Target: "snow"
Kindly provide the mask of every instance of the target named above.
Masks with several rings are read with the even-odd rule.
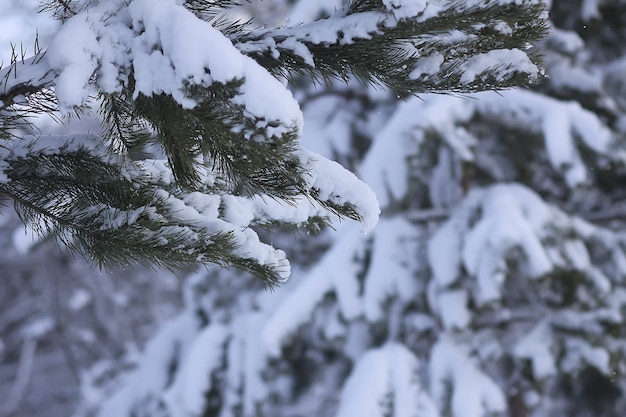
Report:
[[[344,155],[349,154],[351,146],[351,138],[353,119],[352,106],[348,106],[348,102],[338,97],[330,96],[323,96],[313,100],[309,101],[303,109],[306,122],[304,126],[301,142],[304,147],[327,158],[331,158],[337,154]]]
[[[319,200],[328,201],[341,206],[348,204],[352,205],[361,216],[361,232],[366,233],[373,229],[377,223],[380,210],[376,195],[367,184],[361,181],[352,173],[336,162],[329,160],[309,151],[300,150],[300,159],[303,166],[307,171],[307,187],[315,190]]]
[[[68,108],[82,105],[91,91],[88,87],[91,78],[98,66],[97,57],[100,53],[100,44],[92,28],[95,23],[90,22],[82,14],[72,19],[68,20],[56,34],[47,52],[47,58],[51,67],[59,72],[55,84],[55,90],[60,104]]]
[[[83,288],[77,288],[73,290],[71,295],[68,301],[68,307],[73,311],[78,311],[86,307],[92,301],[92,297],[90,292]]]
[[[206,395],[212,388],[212,376],[214,371],[223,367],[222,362],[224,346],[230,332],[225,326],[214,324],[203,328],[197,335],[191,345],[182,363],[181,368],[170,387],[164,392],[163,397],[172,417],[184,417],[192,415],[202,415],[207,400]]]
[[[423,417],[438,417],[439,413],[434,403],[419,383],[417,376],[419,363],[416,357],[404,346],[393,343],[388,343],[380,348],[371,350],[363,354],[355,365],[352,372],[344,384],[336,417],[351,417],[355,416],[372,417],[380,417],[392,415],[394,417],[411,417],[417,414]]]
[[[253,136],[249,128],[241,133],[248,140],[271,140],[302,131],[303,117],[298,104],[286,86],[253,60],[240,52],[227,37],[209,23],[201,20],[174,0],[135,0],[129,4],[116,0],[93,6],[69,19],[52,40],[46,56],[48,64],[56,74],[56,93],[61,107],[66,111],[85,104],[91,94],[98,89],[108,93],[120,91],[128,82],[128,74],[132,71],[135,83],[132,97],[170,94],[183,108],[193,108],[198,104],[188,93],[191,86],[209,87],[216,83],[225,84],[235,80],[243,83],[229,103],[241,107],[248,120],[253,120],[265,134]],[[296,196],[291,207],[287,202],[273,201],[265,195],[243,198],[194,194],[175,196],[162,190],[157,194],[169,208],[169,215],[173,220],[206,228],[211,233],[231,233],[240,256],[274,268],[283,281],[289,276],[290,267],[283,252],[263,243],[249,225],[285,221],[298,225],[304,224],[312,217],[327,217],[334,221],[340,220],[323,208],[325,202],[353,208],[362,219],[362,233],[372,230],[378,220],[379,209],[375,194],[351,173],[336,163],[301,148],[294,151],[308,174],[308,186],[322,204],[314,202],[305,196]],[[14,158],[40,151],[48,155],[84,148],[90,153],[113,163],[120,164],[97,137],[85,135],[79,137],[53,137],[18,145],[11,151]],[[127,164],[125,174],[131,178],[146,177],[159,184],[173,184],[171,170],[164,161],[142,161],[136,164]],[[135,214],[93,207],[108,213],[109,221],[102,227],[115,228],[132,223],[139,213],[150,208],[140,208]],[[303,44],[293,37],[280,43],[312,62]],[[215,182],[214,174],[200,168],[199,173],[208,185]],[[196,240],[198,234],[192,229],[181,227],[179,231]],[[193,38],[203,42],[188,43]],[[1,181],[9,180],[0,174]],[[217,206],[224,212],[216,213]]]
[[[394,417],[437,416],[437,407],[420,384],[420,378],[428,369],[432,393],[443,411],[447,387],[451,387],[451,414],[456,417],[479,417],[505,411],[505,394],[479,366],[475,353],[466,349],[467,340],[445,336],[446,332],[468,335],[473,317],[469,309],[501,301],[502,286],[508,274],[507,255],[519,248],[526,268],[524,277],[537,278],[566,263],[591,274],[601,292],[611,291],[611,281],[594,265],[583,238],[571,238],[555,249],[547,240],[573,224],[520,184],[502,184],[472,191],[460,205],[461,189],[446,189],[460,160],[472,162],[477,141],[461,126],[475,117],[497,117],[513,126],[522,125],[543,136],[549,163],[561,171],[569,187],[575,188],[587,180],[579,146],[612,158],[613,136],[601,120],[578,105],[541,97],[535,93],[514,90],[501,94],[476,94],[467,99],[427,96],[407,100],[375,139],[372,149],[362,168],[363,178],[374,187],[383,208],[405,198],[408,188],[407,159],[415,155],[431,129],[444,139],[428,189],[434,208],[458,207],[428,243],[428,259],[432,272],[429,306],[444,334],[434,347],[427,370],[407,347],[391,340],[374,348],[369,322],[384,321],[386,302],[394,299],[392,316],[397,319],[404,306],[421,300],[415,270],[421,267],[417,258],[422,231],[403,218],[383,218],[367,242],[354,227],[345,227],[339,239],[318,264],[271,305],[254,306],[234,319],[211,303],[211,324],[199,330],[191,308],[168,324],[165,330],[147,345],[145,355],[126,389],[107,404],[100,415],[124,415],[146,397],[162,399],[174,416],[200,415],[206,402],[206,392],[214,386],[211,375],[225,367],[226,404],[249,416],[270,399],[264,366],[287,346],[300,328],[314,318],[324,317],[324,335],[338,344],[354,366],[342,392],[337,416],[383,416],[392,408]],[[58,95],[66,107],[82,104],[90,92],[94,74],[100,89],[116,92],[125,81],[125,74],[110,69],[123,64],[137,72],[137,94],[171,93],[185,108],[198,104],[185,95],[186,82],[205,86],[234,79],[245,79],[241,94],[235,100],[273,136],[280,136],[290,126],[302,127],[300,110],[286,88],[254,63],[213,27],[195,18],[173,1],[137,0],[105,26],[96,12],[71,19],[51,50],[51,63],[61,79]],[[219,232],[231,232],[240,247],[235,253],[265,265],[279,265],[285,279],[289,268],[283,252],[262,243],[251,227],[277,220],[300,225],[313,216],[328,215],[321,205],[299,196],[288,204],[265,196],[210,195],[197,192],[173,194],[163,193],[173,219]],[[379,216],[378,200],[370,189],[340,166],[304,149],[297,154],[310,173],[307,184],[324,203],[351,204],[364,216],[362,231],[372,230]],[[302,41],[322,42],[336,35],[337,28],[348,28],[343,43],[370,36],[380,22],[377,14],[364,14],[364,22],[329,20],[325,30],[316,33],[305,25],[298,30],[302,37],[260,47],[289,49],[312,64],[313,58]],[[548,324],[541,324],[516,341],[513,352],[519,359],[530,359],[537,380],[556,373]],[[55,154],[76,148],[85,139],[89,153],[105,155],[90,138],[52,137],[46,142],[27,142],[10,151],[13,158],[35,153]],[[604,371],[608,369],[608,354],[604,348],[572,343],[564,363],[575,370],[584,361]],[[397,20],[418,16],[424,20],[436,15],[442,2],[383,0]],[[463,82],[470,82],[486,68],[512,57],[523,67],[528,62],[517,51],[493,51],[468,62]],[[173,177],[166,161],[142,161],[138,171],[155,183],[173,185]],[[327,136],[339,135],[337,148],[322,147],[328,154],[349,149],[350,111],[328,128]],[[443,56],[422,57],[411,76],[418,78],[439,71]],[[77,289],[68,306],[79,311],[90,299]],[[135,222],[138,211],[124,219],[112,214],[110,228]],[[316,311],[331,292],[338,301],[318,315]],[[390,320],[389,340],[401,337],[394,327],[399,321]],[[327,2],[306,7],[329,11],[336,2]],[[73,40],[74,51],[58,50],[61,42]],[[218,181],[213,173],[201,172],[208,185]],[[166,373],[164,363],[175,365],[173,374]],[[622,252],[611,253],[620,262],[626,262]],[[468,1],[466,7],[479,7],[479,1]],[[308,134],[311,141],[324,125]],[[202,38],[202,42],[184,42],[190,37]],[[592,328],[595,316],[583,324]],[[94,44],[94,35],[105,41]],[[563,321],[582,318],[562,316]],[[512,68],[503,67],[500,77]]]
[[[541,74],[539,68],[530,59],[526,53],[518,49],[502,49],[500,50],[494,50],[471,57],[464,66],[460,80],[461,84],[469,84],[485,74],[495,77],[496,81],[500,81],[509,78],[512,74],[519,73],[524,73],[528,74],[530,80],[537,80]]]
[[[566,179],[567,183],[572,185],[584,182],[586,178],[586,171],[581,164],[576,164],[570,168],[568,165],[569,161],[581,159],[576,149],[570,132],[562,129],[562,126],[567,126],[567,115],[563,109],[552,111],[551,117],[544,119],[543,129],[546,134],[546,144],[548,148],[548,155],[553,166],[562,167],[566,168]],[[566,139],[564,142],[558,139],[564,135]]]
[[[599,155],[621,163],[626,160],[626,154],[617,147],[617,139],[597,115],[581,107],[578,103],[561,101],[526,90],[508,90],[497,93],[487,92],[470,94],[462,98],[454,98],[430,94],[424,95],[419,98],[411,98],[400,104],[390,120],[376,137],[371,150],[366,157],[361,168],[362,178],[376,192],[381,207],[387,207],[391,202],[400,200],[407,192],[408,174],[406,160],[418,152],[426,132],[434,130],[454,152],[456,158],[469,161],[474,159],[475,138],[459,126],[471,121],[472,117],[479,116],[500,121],[514,128],[520,128],[542,135],[547,155],[551,164],[563,177],[571,189],[588,183],[588,173],[579,148],[588,149]]]
[[[536,380],[540,381],[557,373],[556,363],[552,347],[549,343],[552,337],[551,330],[547,324],[542,321],[535,326],[527,333],[520,338],[513,348],[512,353],[517,357],[524,359],[529,359],[531,362],[533,375]]]
[[[561,368],[565,372],[574,372],[579,369],[586,367],[587,365],[592,367],[604,375],[609,375],[611,367],[610,362],[611,359],[606,347],[598,347],[594,346],[587,340],[575,337],[565,339],[566,351],[565,357],[562,360]]]
[[[430,389],[434,399],[440,408],[445,408],[447,396],[451,395],[450,405],[453,417],[481,417],[495,413],[504,412],[506,408],[506,400],[504,394],[491,378],[479,370],[471,356],[464,346],[457,343],[452,338],[444,336],[433,346],[429,363]]]
[[[409,140],[408,134],[404,131],[406,120],[412,120],[415,111],[411,103],[415,102],[411,100],[401,104],[387,125],[375,138],[371,148],[364,160],[361,169],[363,179],[372,189],[376,195],[381,207],[386,207],[394,197],[398,198],[406,192],[407,167],[404,161],[405,156],[413,146]]]
[[[428,259],[433,275],[434,280],[440,288],[446,287],[451,285],[459,278],[461,261],[462,238],[461,240],[462,225],[452,217],[452,219],[441,226],[430,239],[428,246]]]
[[[489,190],[484,198],[482,206],[483,219],[476,224],[468,234],[463,252],[464,264],[468,271],[473,274],[478,273],[479,262],[488,262],[494,267],[499,268],[502,263],[495,263],[489,259],[483,261],[484,257],[495,256],[503,259],[507,250],[516,245],[521,246],[528,259],[531,277],[539,277],[551,270],[552,265],[537,234],[542,231],[549,217],[549,210],[536,194],[524,187],[516,185],[496,185]],[[487,267],[487,273],[493,274],[493,268]]]
[[[359,295],[359,286],[356,278],[358,267],[354,254],[362,250],[365,242],[363,237],[354,232],[353,228],[348,227],[334,246],[316,265],[299,284],[277,308],[268,319],[262,331],[262,340],[269,354],[273,356],[280,355],[282,345],[289,340],[289,336],[310,319],[316,306],[320,303],[325,295],[331,291],[336,291],[341,311],[344,319],[353,319],[363,312]]]
[[[381,417],[386,414],[385,399],[389,385],[390,385],[385,352],[381,351],[371,351],[364,354],[356,365],[354,370],[347,380],[342,391],[339,409],[336,416],[341,417],[363,416],[364,417]]]
[[[383,4],[388,8],[399,21],[412,18],[417,18],[417,21],[421,22],[439,15],[443,11],[447,9],[446,1],[438,0],[383,0]]]
[[[106,144],[98,136],[87,134],[78,134],[74,135],[63,135],[37,136],[26,135],[19,141],[13,141],[10,148],[0,147],[0,154],[3,160],[11,160],[42,155],[46,156],[67,154],[82,151],[100,159],[104,162],[115,163],[119,161],[118,157],[109,152]]]
[[[118,0],[92,7],[68,20],[52,40],[47,56],[51,67],[57,72],[57,95],[61,106],[66,110],[84,104],[93,88],[89,84],[93,76],[97,75],[96,82],[103,91],[110,93],[120,90],[127,81],[126,74],[132,68],[135,81],[134,98],[141,94],[150,96],[162,93],[169,94],[185,108],[193,108],[197,104],[186,92],[189,85],[198,85],[208,87],[215,83],[225,84],[231,81],[243,80],[243,85],[233,102],[243,107],[248,116],[257,120],[257,127],[267,129],[269,137],[279,137],[291,130],[301,131],[302,125],[302,114],[290,91],[279,81],[253,60],[241,54],[221,32],[202,20],[173,0],[135,0],[125,8]],[[188,39],[202,39],[202,42],[188,43]]]
[[[250,208],[242,200],[234,196],[227,195],[222,197],[222,199],[224,210],[224,219],[228,222],[236,226],[240,226],[247,227],[254,219],[254,214]]]
[[[460,201],[463,193],[461,186],[456,179],[462,170],[461,162],[455,158],[450,149],[443,147],[438,150],[437,164],[433,170],[428,186],[428,190],[430,199],[434,208],[447,208],[452,207]],[[454,134],[452,137],[460,137],[461,135]]]
[[[32,320],[21,329],[21,334],[24,339],[35,339],[43,337],[47,333],[54,329],[55,325],[56,325],[52,317],[40,317]]]
[[[546,40],[546,43],[559,52],[572,56],[584,50],[585,46],[585,42],[576,32],[563,30],[552,26],[550,34]]]
[[[195,312],[184,310],[183,312],[167,321],[153,337],[147,343],[137,367],[128,377],[127,383],[123,385],[122,389],[111,395],[99,408],[97,416],[106,417],[113,415],[120,416],[127,416],[132,415],[132,410],[142,401],[153,396],[160,396],[169,384],[170,380],[169,369],[162,364],[179,364],[180,358],[185,355],[198,330]]]
[[[372,322],[380,321],[386,316],[381,307],[387,300],[395,296],[405,302],[410,302],[417,294],[417,285],[411,272],[415,269],[415,262],[412,262],[418,250],[417,245],[418,237],[412,225],[404,219],[397,218],[395,219],[386,219],[380,223],[374,232],[370,263],[364,279],[363,302],[365,317]]]
[[[589,236],[594,233],[587,224],[573,221],[563,213],[543,202],[534,192],[519,184],[497,184],[485,189],[474,189],[452,214],[449,220],[439,227],[429,242],[428,257],[434,280],[430,283],[429,298],[430,302],[441,316],[446,327],[465,327],[469,321],[467,309],[468,295],[465,290],[453,290],[458,282],[465,276],[462,271],[475,280],[475,287],[472,292],[472,300],[480,307],[500,300],[502,296],[502,286],[509,273],[507,258],[513,249],[520,249],[523,255],[524,271],[531,280],[541,278],[554,269],[572,267],[585,272],[598,290],[606,292],[611,288],[610,281],[593,266],[588,250],[582,240],[562,238],[558,247],[552,247],[555,231],[566,234],[574,231],[582,236]]]
[[[600,0],[583,0],[582,4],[581,17],[584,21],[588,21],[602,17],[599,10],[600,4]]]
[[[245,322],[242,327],[243,337],[242,343],[245,343],[243,350],[243,361],[244,367],[242,372],[245,383],[244,387],[243,406],[245,414],[252,415],[258,409],[258,405],[267,399],[268,392],[269,390],[265,383],[263,369],[266,364],[267,356],[262,344],[259,342],[258,331],[265,323],[267,318],[264,314],[258,313],[253,313],[245,317]]]
[[[50,86],[54,78],[54,74],[51,70],[47,60],[41,58],[41,56],[34,56],[23,60],[19,60],[13,65],[5,65],[0,70],[0,94],[3,95],[16,86],[22,84],[26,84],[34,86]],[[25,98],[22,94],[13,99],[14,104],[24,104]],[[0,105],[5,105],[10,103],[4,103],[0,100]]]
[[[468,295],[466,290],[448,290],[440,293],[437,297],[436,304],[432,304],[437,310],[446,329],[462,329],[467,328],[471,320],[471,314],[468,305]]]
[[[440,70],[442,65],[444,61],[444,55],[436,53],[426,57],[422,57],[416,60],[415,67],[409,75],[409,78],[415,80],[422,78],[423,76],[427,76],[435,74]]]
[[[337,222],[338,217],[332,217],[319,203],[315,203],[305,196],[300,196],[290,203],[279,201],[263,195],[250,198],[204,194],[195,191],[175,197],[164,190],[158,190],[157,196],[168,210],[167,215],[173,220],[197,227],[205,227],[209,233],[232,233],[234,242],[238,247],[235,252],[245,258],[254,260],[261,264],[275,267],[281,278],[287,279],[290,269],[284,253],[260,241],[257,235],[249,226],[254,222],[282,221],[300,225],[315,216],[330,217]],[[170,184],[172,180],[171,170],[164,161],[143,161],[139,164],[123,163],[115,154],[111,154],[107,145],[94,135],[67,135],[42,137],[26,136],[23,141],[15,142],[10,149],[0,148],[0,154],[5,162],[29,156],[46,155],[59,155],[82,151],[105,162],[121,166],[123,174],[131,178],[138,177],[156,183]],[[377,223],[379,210],[375,195],[351,173],[339,165],[318,155],[302,150],[300,154],[305,168],[310,170],[309,186],[314,189],[322,201],[328,201],[339,205],[350,204],[363,218],[362,232],[370,229]],[[120,210],[99,205],[90,209],[102,212],[104,217],[103,230],[133,224],[140,214],[157,216],[153,207],[142,207],[132,210]],[[209,186],[215,182],[214,173],[203,170],[200,175]],[[187,233],[191,239],[197,238],[197,232],[190,229],[179,228],[180,233]],[[26,240],[15,240],[25,249]],[[220,219],[220,208],[224,209]],[[8,182],[9,177],[2,180]]]
[[[288,38],[281,42],[277,45],[279,48],[292,51],[296,55],[302,58],[304,62],[312,67],[315,67],[315,63],[312,54],[308,48],[305,44],[293,38]]]

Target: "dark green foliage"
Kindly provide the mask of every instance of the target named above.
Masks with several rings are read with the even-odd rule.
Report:
[[[380,1],[354,1],[349,3],[345,12],[310,24],[276,30],[253,32],[233,37],[237,45],[275,75],[287,77],[296,75],[318,82],[329,82],[333,79],[347,81],[353,77],[363,83],[386,87],[398,93],[455,92],[468,92],[525,85],[536,80],[531,79],[522,71],[512,73],[504,79],[495,79],[492,72],[482,74],[470,83],[462,84],[460,80],[464,70],[463,64],[476,55],[499,49],[527,48],[533,42],[547,34],[546,21],[540,17],[544,12],[544,4],[538,4],[522,7],[512,5],[466,8],[463,1],[451,2],[450,8],[439,16],[419,22],[409,19],[396,22],[391,13]],[[310,34],[328,31],[331,19],[352,18],[361,13],[365,14],[375,12],[380,14],[376,32],[369,33],[367,37],[352,37],[345,42],[343,30],[334,28],[337,38],[328,42],[315,42],[311,40]],[[410,74],[422,61],[442,54],[443,62],[439,71],[414,77]],[[280,44],[289,39],[295,39],[310,52],[313,62],[309,62],[292,48]],[[504,23],[511,29],[511,33],[503,33],[495,28]],[[463,33],[463,37],[450,38],[457,32]],[[538,63],[541,57],[534,55],[533,60]],[[350,25],[346,24],[346,31],[350,31]]]
[[[119,167],[98,159],[84,148],[57,155],[34,155],[16,158],[4,158],[11,166],[5,171],[10,181],[0,184],[0,192],[16,201],[16,208],[24,221],[40,228],[39,232],[53,234],[66,244],[94,261],[101,266],[121,266],[138,261],[157,266],[178,267],[199,262],[209,262],[224,266],[235,265],[268,277],[273,276],[270,269],[262,269],[249,262],[230,254],[234,248],[231,235],[221,233],[212,234],[205,228],[172,218],[168,202],[154,185],[134,176],[132,180],[122,173]]]

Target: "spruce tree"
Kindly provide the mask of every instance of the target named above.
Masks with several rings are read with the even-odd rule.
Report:
[[[551,1],[551,33],[541,44],[549,77],[544,85],[531,89],[476,93],[463,96],[422,94],[397,103],[397,91],[378,91],[352,83],[312,88],[302,82],[299,92],[305,117],[304,144],[357,170],[376,193],[383,212],[379,224],[368,236],[359,236],[350,225],[317,241],[325,253],[312,261],[309,247],[291,243],[293,258],[299,261],[298,276],[273,295],[224,271],[198,272],[186,280],[185,308],[156,333],[121,387],[98,406],[100,416],[127,415],[308,416],[439,416],[462,417],[513,416],[616,416],[624,410],[624,332],[626,247],[623,212],[624,138],[625,129],[623,1]],[[326,3],[315,9],[300,2],[294,6],[294,15],[316,18],[335,9]],[[288,236],[274,234],[273,241],[290,241]]]
[[[0,197],[13,202],[22,219],[43,234],[54,237],[100,266],[111,267],[137,262],[173,268],[196,263],[234,266],[255,273],[271,285],[285,280],[291,270],[283,251],[260,241],[257,229],[288,225],[315,231],[343,217],[361,221],[366,231],[376,223],[378,209],[372,192],[346,169],[301,147],[302,115],[296,100],[281,80],[296,79],[331,85],[332,80],[354,80],[387,88],[399,95],[433,92],[469,92],[529,84],[542,78],[536,55],[528,53],[529,44],[545,33],[544,7],[539,1],[446,1],[442,2],[350,1],[326,18],[299,25],[265,28],[228,17],[231,1],[73,1],[45,1],[41,10],[60,20],[60,28],[45,50],[36,43],[32,56],[18,49],[0,74]],[[33,116],[51,113],[60,118],[75,116],[98,119],[99,128],[60,135],[39,132],[23,135]]]

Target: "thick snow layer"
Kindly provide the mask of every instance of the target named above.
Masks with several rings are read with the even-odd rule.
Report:
[[[482,208],[482,218],[467,235],[463,252],[464,266],[470,274],[477,275],[485,274],[493,276],[501,276],[497,271],[504,268],[503,261],[506,251],[519,244],[528,258],[531,276],[538,277],[546,273],[551,269],[552,265],[539,239],[545,233],[544,228],[550,219],[551,210],[542,201],[538,196],[525,187],[514,185],[497,185],[489,189],[483,199]],[[482,298],[488,298],[486,293]],[[495,261],[493,257],[500,259]]]
[[[98,67],[98,61],[97,57],[100,53],[100,45],[96,34],[92,29],[92,23],[84,19],[75,18],[67,21],[56,35],[47,52],[49,65],[54,69],[60,72],[55,82],[55,91],[60,100],[60,104],[70,107],[82,105],[87,98],[89,82],[93,74]]]
[[[468,305],[468,294],[466,290],[461,289],[459,290],[446,290],[437,295],[436,301],[432,302],[432,305],[439,314],[445,328],[450,329],[456,328],[461,329],[466,328],[470,322],[471,318],[471,314]]]
[[[347,380],[341,393],[339,408],[335,417],[381,417],[385,416],[398,417],[411,417],[417,415],[421,417],[438,417],[439,413],[433,401],[421,386],[417,375],[419,363],[416,357],[404,346],[393,343],[388,343],[380,348],[371,350],[361,356]]]
[[[137,368],[129,375],[129,379],[122,389],[110,396],[98,410],[98,417],[121,416],[129,416],[133,414],[133,409],[146,399],[153,397],[160,397],[162,393],[169,385],[171,376],[168,367],[162,364],[178,364],[189,348],[190,344],[194,339],[198,330],[198,324],[194,312],[185,310],[162,326],[160,330],[147,344]]]
[[[314,310],[326,294],[333,290],[337,293],[342,314],[345,319],[352,319],[358,316],[362,311],[362,307],[358,292],[359,288],[356,276],[359,267],[354,257],[364,247],[365,239],[349,227],[344,232],[342,236],[333,247],[278,307],[269,318],[263,330],[262,338],[267,350],[272,356],[279,356],[282,344],[286,342],[291,334],[311,318]]]
[[[562,369],[566,372],[571,373],[587,366],[591,366],[600,372],[606,375],[610,375],[610,355],[608,349],[604,346],[600,347],[594,346],[587,340],[573,337],[565,340],[566,352],[565,356],[562,360]]]
[[[22,327],[20,332],[22,337],[25,339],[35,339],[43,337],[47,333],[54,329],[55,325],[55,320],[51,317],[39,317],[31,321]]]
[[[447,1],[435,0],[383,0],[383,4],[392,12],[396,19],[400,20],[419,17],[419,21],[423,21],[433,17],[438,16],[440,12],[447,9]]]
[[[550,376],[554,375],[557,371],[553,349],[550,343],[552,336],[550,327],[544,322],[540,322],[529,332],[522,337],[515,345],[512,351],[515,356],[524,359],[529,359],[531,362],[533,375],[535,379],[539,381]]]
[[[320,200],[330,202],[341,206],[351,204],[362,217],[362,225],[361,232],[365,233],[371,230],[377,223],[380,210],[376,195],[369,186],[362,182],[352,173],[336,162],[329,160],[309,151],[301,150],[300,155],[301,163],[308,173],[307,177],[308,187],[315,190]]]
[[[416,255],[419,236],[417,234],[414,226],[404,219],[386,219],[380,223],[373,233],[373,242],[371,250],[371,258],[367,272],[364,279],[363,304],[366,318],[371,321],[377,321],[383,319],[384,315],[382,308],[383,304],[390,298],[395,296],[406,302],[417,296],[417,286],[413,272],[416,268],[414,260]]]
[[[363,179],[375,192],[382,208],[388,205],[390,197],[400,197],[406,192],[407,166],[405,159],[410,150],[416,147],[409,142],[408,132],[404,129],[408,120],[413,120],[415,112],[410,100],[400,105],[398,109],[384,129],[377,135],[362,165],[361,170]]]
[[[198,333],[183,360],[172,384],[163,395],[164,400],[170,412],[172,417],[198,416],[202,414],[207,400],[206,393],[212,388],[212,375],[214,371],[223,367],[224,346],[230,331],[224,326],[218,324],[214,324],[206,327]]]
[[[287,88],[252,59],[242,55],[222,33],[197,17],[174,0],[135,0],[126,7],[122,2],[115,0],[94,7],[69,19],[62,27],[52,41],[47,54],[49,64],[58,74],[56,92],[61,106],[65,108],[82,105],[92,91],[90,81],[95,75],[98,86],[105,92],[119,91],[127,81],[127,73],[132,69],[135,82],[135,98],[139,93],[149,96],[162,93],[171,95],[184,107],[191,108],[197,104],[185,91],[189,85],[209,86],[215,82],[223,84],[235,80],[243,80],[243,85],[233,102],[242,106],[248,116],[257,120],[258,127],[267,129],[270,134],[279,137],[289,130],[302,128],[302,116],[297,103]],[[201,39],[201,42],[190,42],[190,39]]]
[[[430,391],[440,408],[446,407],[448,398],[450,398],[452,417],[482,417],[506,411],[506,399],[504,394],[492,379],[478,368],[466,348],[449,337],[444,335],[433,347],[429,364]]]
[[[500,50],[494,50],[481,54],[475,56],[469,59],[465,66],[460,80],[461,84],[469,84],[475,81],[476,78],[484,74],[495,77],[496,81],[498,81],[509,78],[512,74],[519,72],[529,74],[530,79],[535,79],[539,77],[540,73],[540,69],[531,61],[526,53],[518,49],[502,49]]]
[[[563,309],[552,313],[547,324],[535,328],[524,338],[516,342],[514,353],[519,357],[531,360],[535,377],[542,380],[556,372],[555,360],[551,355],[556,346],[546,341],[554,338],[548,325],[595,334],[603,333],[601,323],[621,322],[618,303],[599,300],[610,299],[615,286],[605,268],[617,271],[625,264],[621,238],[611,237],[601,230],[546,203],[530,189],[518,184],[497,184],[484,189],[474,189],[452,214],[449,220],[439,227],[429,242],[428,259],[433,276],[428,289],[428,302],[446,329],[465,328],[474,320],[473,312],[469,310],[469,304],[479,309],[486,306],[499,306],[507,301],[503,289],[506,280],[510,285],[544,286],[553,280],[573,278],[578,274],[584,279],[584,285],[577,283],[577,296],[583,305],[591,304],[597,307],[592,311]],[[601,351],[593,347],[583,349],[581,355],[571,354],[570,368],[586,361],[603,372],[607,369]],[[599,266],[592,257],[597,242],[602,242],[603,251],[610,255],[609,265]],[[578,272],[561,276],[559,272],[573,269]],[[548,299],[553,289],[539,295]],[[597,302],[612,306],[607,308],[598,307]],[[520,279],[533,281],[524,284]]]
[[[558,213],[552,208],[548,206],[534,193],[521,185],[511,184],[499,184],[484,190],[475,190],[469,195],[446,223],[440,227],[429,242],[428,257],[433,273],[434,280],[431,284],[431,303],[441,315],[447,327],[464,327],[469,321],[467,306],[467,294],[465,290],[450,290],[461,277],[461,268],[476,279],[476,288],[473,293],[474,300],[480,306],[500,299],[502,286],[507,272],[506,257],[512,249],[519,248],[524,252],[530,277],[541,277],[555,267],[542,241],[550,232],[548,225]],[[479,212],[481,217],[469,224],[470,220]]]
[[[599,10],[601,1],[599,0],[583,0],[582,4],[581,17],[584,21],[588,21],[602,17]]]

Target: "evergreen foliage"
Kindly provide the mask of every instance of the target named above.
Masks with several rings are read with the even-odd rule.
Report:
[[[484,417],[491,416],[619,416],[626,404],[624,327],[626,251],[623,184],[625,159],[624,44],[620,18],[626,15],[623,1],[553,1],[551,6],[551,32],[542,43],[549,79],[535,89],[467,94],[464,98],[426,94],[397,103],[394,90],[381,92],[351,83],[300,87],[305,118],[304,144],[353,166],[376,193],[383,212],[378,226],[366,237],[359,236],[351,226],[320,238],[323,254],[309,255],[288,236],[273,234],[273,240],[290,242],[295,259],[302,260],[299,277],[270,295],[254,283],[237,280],[224,271],[199,272],[187,277],[185,307],[153,336],[126,382],[97,407],[99,415],[137,415],[302,416],[316,414],[335,417],[372,416]],[[332,15],[332,7],[327,4],[308,10],[312,19],[321,11]],[[426,2],[388,2],[383,4],[422,4]],[[154,368],[166,362],[177,366]]]
[[[61,21],[59,30],[46,51],[36,45],[33,56],[16,50],[9,64],[0,70],[0,196],[14,201],[21,218],[37,230],[55,237],[102,266],[124,265],[137,261],[156,266],[175,267],[198,263],[234,266],[253,272],[271,284],[285,280],[290,268],[283,252],[259,241],[254,226],[287,225],[317,229],[343,217],[363,222],[369,230],[378,216],[374,196],[352,174],[301,147],[302,115],[289,90],[277,79],[301,77],[310,81],[355,80],[391,89],[401,95],[425,92],[465,92],[525,85],[543,77],[535,54],[528,54],[529,44],[546,33],[544,6],[540,1],[469,1],[420,2],[351,0],[327,18],[301,25],[259,29],[228,17],[228,8],[236,5],[236,1],[73,1],[46,1],[41,9]],[[73,132],[67,135],[23,134],[33,116],[44,114],[97,117],[101,127],[94,132]]]

